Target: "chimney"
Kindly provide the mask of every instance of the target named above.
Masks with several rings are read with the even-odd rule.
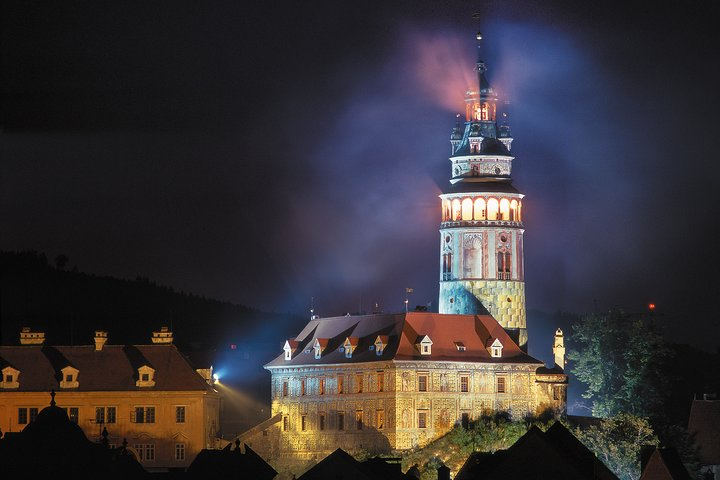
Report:
[[[20,335],[20,341],[21,345],[43,345],[45,338],[45,332],[32,332],[29,327],[22,327]]]
[[[107,337],[108,333],[105,331],[98,331],[100,330],[96,331],[95,332],[94,340],[95,344],[95,351],[100,351],[103,349],[104,345],[107,341]]]
[[[555,334],[553,348],[553,350],[555,365],[564,371],[565,363],[565,354],[564,339],[562,330],[558,328]]]
[[[172,332],[168,328],[167,326],[162,326],[159,332],[153,332],[152,339],[152,343],[157,344],[172,344],[173,340]]]

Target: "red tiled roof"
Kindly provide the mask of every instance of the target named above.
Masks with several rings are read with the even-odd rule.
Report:
[[[95,351],[94,345],[76,346],[0,346],[0,359],[11,364],[20,371],[18,389],[7,390],[24,392],[57,390],[59,386],[59,370],[69,364],[78,369],[79,388],[69,389],[75,391],[174,391],[207,390],[211,388],[191,366],[173,344],[167,345],[105,345],[101,351]],[[155,387],[137,387],[135,383],[137,379],[137,368],[146,364],[155,370],[154,379],[156,383]]]
[[[291,360],[285,360],[282,354],[267,364],[269,368],[283,366],[372,362],[380,360],[459,361],[493,363],[543,363],[523,352],[493,317],[486,315],[456,315],[421,312],[335,317],[312,319],[296,337],[300,345],[300,353]],[[415,344],[417,337],[427,335],[433,343],[431,355],[421,355]],[[328,344],[320,360],[307,353],[311,350],[317,338],[328,338]],[[502,358],[492,358],[486,347],[487,341],[491,342],[498,338],[504,347]],[[348,337],[357,339],[357,346],[351,358],[347,358],[339,349]],[[385,347],[381,355],[370,349],[379,335],[384,339]],[[466,351],[459,351],[455,342],[463,342]]]

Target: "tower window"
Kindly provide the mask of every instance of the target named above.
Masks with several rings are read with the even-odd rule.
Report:
[[[461,205],[459,200],[458,199],[454,199],[452,203],[452,220],[457,221],[461,220]]]
[[[487,203],[487,220],[498,220],[499,204],[498,200],[494,198],[490,198]]]
[[[474,209],[473,216],[474,220],[482,220],[486,219],[486,212],[485,210],[486,206],[484,198],[477,198],[474,203]]]
[[[473,220],[473,201],[469,198],[465,198],[462,202],[461,206],[462,214],[462,220]]]
[[[442,280],[452,280],[452,252],[445,252],[442,257]]]
[[[504,248],[498,251],[497,265],[498,273],[498,279],[503,280],[510,280],[512,273],[512,257],[511,253],[508,249]]]

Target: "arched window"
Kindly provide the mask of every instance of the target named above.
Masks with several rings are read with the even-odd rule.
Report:
[[[443,199],[442,204],[443,208],[442,217],[442,221],[449,221],[451,218],[451,204],[449,200]]]
[[[501,219],[504,220],[509,220],[510,218],[510,204],[508,200],[509,199],[503,198],[500,202],[500,211]]]
[[[452,219],[453,221],[457,221],[461,219],[461,205],[459,200],[455,198],[452,202]]]
[[[517,200],[513,199],[510,203],[510,220],[513,221],[519,221],[518,208],[518,204]]]
[[[501,233],[499,239],[497,253],[497,278],[501,280],[510,280],[512,277],[512,249],[509,234]]]
[[[498,220],[498,215],[499,207],[498,200],[494,198],[490,198],[487,203],[487,216],[488,220]]]
[[[477,198],[474,203],[474,220],[482,220],[486,219],[486,206],[484,198]]]
[[[462,220],[472,220],[473,216],[473,211],[472,213],[473,205],[472,200],[469,198],[465,198],[462,202]]]
[[[452,252],[447,252],[442,255],[442,280],[446,281],[452,279]]]
[[[522,201],[518,202],[518,216],[517,221],[522,221]]]

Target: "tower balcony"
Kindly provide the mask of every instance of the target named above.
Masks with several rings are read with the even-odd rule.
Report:
[[[441,222],[441,228],[470,227],[495,227],[506,226],[512,228],[524,228],[523,221],[503,220],[457,220],[455,221],[445,221]]]

